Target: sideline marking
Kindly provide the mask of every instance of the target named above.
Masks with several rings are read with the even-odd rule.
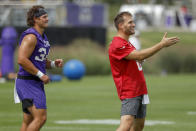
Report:
[[[196,112],[190,111],[186,113],[189,115],[196,115]]]
[[[112,125],[118,125],[120,124],[120,120],[111,119],[97,120],[81,119],[77,120],[62,120],[56,121],[53,123],[60,124],[97,124]],[[149,126],[158,125],[163,125],[174,124],[176,123],[171,121],[167,121],[151,120],[146,120],[145,125]]]

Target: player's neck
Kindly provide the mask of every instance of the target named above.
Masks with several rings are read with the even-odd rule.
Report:
[[[41,35],[43,35],[44,31],[44,29],[39,27],[39,26],[36,25],[32,28],[36,28],[34,29]]]
[[[127,42],[129,38],[129,36],[121,32],[119,32],[118,31],[117,36],[122,38],[126,40]]]

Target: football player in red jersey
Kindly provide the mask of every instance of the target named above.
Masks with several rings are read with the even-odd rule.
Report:
[[[117,90],[119,98],[122,102],[121,113],[121,120],[120,125],[117,131],[142,131],[144,127],[145,120],[146,114],[146,106],[149,102],[148,94],[145,80],[142,69],[141,63],[144,59],[148,58],[164,48],[171,46],[175,44],[179,41],[179,37],[172,37],[168,38],[166,32],[161,41],[153,46],[149,48],[140,50],[136,50],[134,46],[128,41],[130,35],[133,35],[135,32],[135,24],[132,17],[131,13],[127,12],[121,12],[115,17],[114,22],[115,26],[117,29],[117,35],[113,39],[109,47],[109,58],[113,77]]]

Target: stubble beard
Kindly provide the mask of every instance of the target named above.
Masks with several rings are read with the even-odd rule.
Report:
[[[125,29],[125,34],[129,36],[135,34],[135,31],[131,31],[134,29],[127,29],[126,31]]]
[[[43,24],[39,25],[40,28],[45,29],[48,27],[48,22],[46,26],[46,24]]]

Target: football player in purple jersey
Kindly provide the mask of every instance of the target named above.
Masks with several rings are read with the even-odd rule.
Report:
[[[29,9],[27,13],[27,25],[31,27],[23,32],[20,38],[20,45],[18,53],[18,58],[19,70],[16,81],[15,86],[15,93],[14,95],[15,99],[15,103],[22,102],[23,116],[23,120],[21,128],[21,131],[39,131],[44,124],[46,120],[47,116],[46,95],[45,97],[44,84],[49,83],[50,79],[46,73],[46,69],[50,68],[57,67],[61,68],[63,64],[63,59],[57,59],[54,61],[48,60],[47,57],[50,49],[50,45],[48,40],[44,31],[48,26],[48,15],[44,7],[40,5],[36,5]]]

